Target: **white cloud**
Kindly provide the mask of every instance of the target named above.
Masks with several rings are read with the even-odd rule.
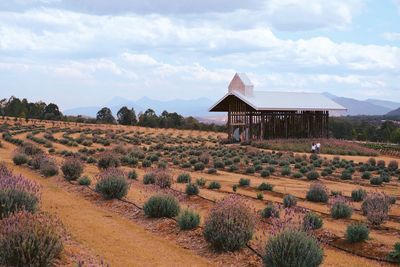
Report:
[[[173,16],[157,14],[134,14],[100,15],[76,12],[53,8],[28,9],[22,12],[0,11],[0,70],[0,90],[9,86],[7,79],[16,74],[26,77],[14,82],[18,84],[31,80],[47,81],[49,89],[52,83],[69,84],[79,92],[88,85],[93,90],[101,88],[110,93],[119,88],[135,95],[144,94],[158,98],[180,96],[185,98],[204,96],[216,98],[225,92],[227,84],[235,71],[247,71],[258,87],[273,90],[309,90],[314,91],[341,90],[349,94],[358,88],[373,93],[378,89],[399,96],[400,47],[392,45],[369,45],[346,42],[336,42],[327,37],[321,36],[297,38],[283,38],[273,30],[282,27],[291,30],[325,28],[345,28],[349,26],[360,5],[359,1],[320,1],[314,0],[300,3],[290,0],[268,0],[260,10],[229,9],[224,13],[208,13],[202,16],[196,14]]]
[[[400,32],[385,32],[383,35],[384,38],[389,41],[400,41]]]

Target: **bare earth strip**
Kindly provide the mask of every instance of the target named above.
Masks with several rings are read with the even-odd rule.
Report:
[[[14,171],[38,182],[42,185],[42,210],[55,214],[59,216],[69,232],[75,240],[91,249],[108,263],[112,266],[210,266],[211,264],[204,259],[178,246],[172,242],[168,241],[146,231],[142,228],[134,223],[114,213],[99,208],[88,201],[76,195],[67,192],[58,186],[50,179],[45,179],[36,173],[24,168],[19,168]],[[8,150],[0,149],[0,158],[10,169],[15,169],[11,161]]]

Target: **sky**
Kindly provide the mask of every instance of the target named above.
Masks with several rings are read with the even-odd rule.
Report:
[[[103,104],[116,96],[134,100],[145,96],[160,100],[201,98],[218,99],[227,92],[228,83],[236,72],[246,72],[257,90],[324,92],[358,99],[375,98],[400,101],[400,0],[245,0],[204,0],[198,1],[174,0],[0,0],[0,97],[25,97],[32,101],[56,102],[62,109]]]

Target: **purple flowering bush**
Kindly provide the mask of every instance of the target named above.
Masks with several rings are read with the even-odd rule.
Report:
[[[388,217],[388,213],[391,205],[389,196],[382,192],[374,192],[368,194],[361,207],[363,214],[367,219],[373,226],[379,226],[386,221]]]
[[[245,202],[237,196],[233,195],[223,199],[215,204],[205,221],[204,231],[203,233],[206,241],[210,243],[214,249],[221,251],[233,251],[238,250],[245,246],[252,238],[255,226],[255,216]]]
[[[10,171],[3,165],[0,165],[0,218],[4,218],[8,216],[12,213],[22,210],[33,212],[37,211],[39,205],[40,195],[40,188],[38,184],[33,181],[29,180],[24,177],[20,175],[15,175]]]
[[[15,213],[0,221],[0,266],[52,266],[55,260],[60,254],[63,248],[63,229],[60,222],[48,214],[39,213],[33,214],[22,210],[21,212]]]

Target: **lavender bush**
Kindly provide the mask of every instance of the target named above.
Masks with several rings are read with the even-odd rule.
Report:
[[[30,212],[35,212],[38,208],[40,197],[40,188],[38,184],[34,182],[29,180],[22,176],[13,175],[4,165],[0,165],[0,218],[4,218],[14,212],[22,210],[26,210]]]
[[[315,267],[321,265],[323,258],[323,250],[317,240],[303,231],[296,229],[287,228],[269,239],[266,245],[265,254],[263,258],[264,266],[273,267],[293,266],[302,267]]]
[[[346,199],[346,198],[340,195],[336,195],[330,202],[330,213],[332,218],[337,219],[346,218],[346,219],[351,217],[352,213],[352,209],[349,202]]]
[[[384,193],[374,192],[368,194],[361,207],[362,209],[363,215],[365,215],[368,221],[374,226],[378,226],[385,222],[388,217],[388,213],[391,205],[390,202],[390,198]]]
[[[37,213],[39,214],[33,214],[23,211],[14,214],[0,221],[0,266],[52,266],[55,260],[60,254],[63,248],[63,244],[62,235],[63,229],[60,222],[47,214]]]
[[[255,219],[254,215],[250,210],[250,208],[237,196],[233,195],[228,197],[227,197],[215,204],[215,205],[206,219],[203,233],[206,241],[210,243],[214,249],[222,251],[235,251],[245,246],[252,238],[255,226]]]
[[[61,167],[61,169],[63,173],[65,178],[69,181],[73,180],[77,180],[81,175],[83,171],[83,165],[79,159],[74,157],[70,157],[64,161]]]
[[[96,184],[95,190],[101,194],[105,199],[112,199],[116,198],[120,199],[126,195],[129,189],[129,185],[125,177],[124,172],[118,169],[114,168],[110,168],[98,174],[98,180]]]

